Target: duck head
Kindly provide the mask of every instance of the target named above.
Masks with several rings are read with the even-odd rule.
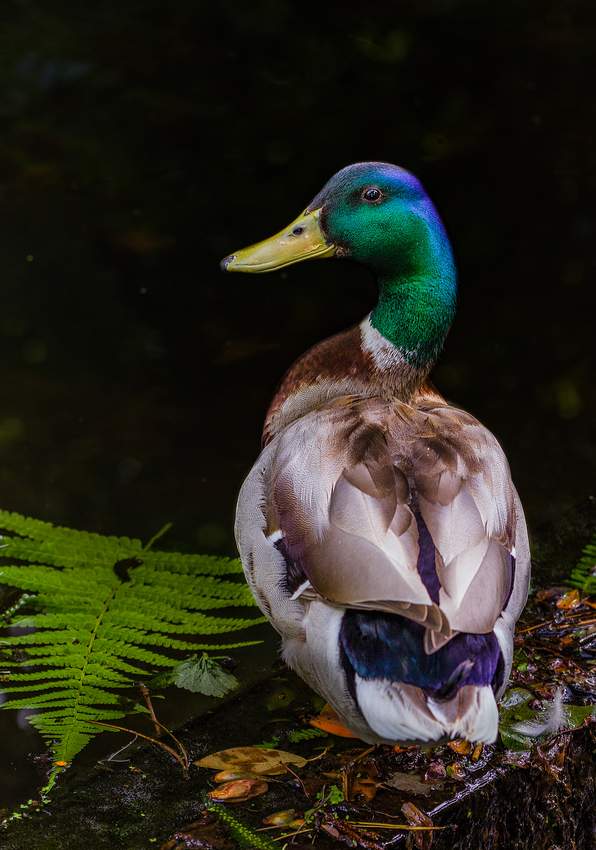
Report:
[[[221,264],[222,270],[259,273],[276,270],[307,259],[330,257],[352,260],[368,268],[376,279],[379,291],[379,301],[371,316],[371,323],[384,337],[397,346],[408,360],[428,362],[429,367],[435,361],[455,312],[457,287],[457,275],[451,245],[437,211],[418,179],[406,170],[387,163],[369,162],[348,166],[334,175],[298,218],[282,231],[271,238],[226,257]]]

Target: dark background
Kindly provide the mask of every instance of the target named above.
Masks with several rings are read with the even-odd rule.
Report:
[[[595,317],[596,155],[596,3],[547,0],[420,0],[357,4],[180,0],[3,0],[0,14],[0,507],[72,527],[148,539],[169,520],[172,543],[208,553],[235,554],[232,531],[236,492],[259,451],[261,423],[276,384],[291,362],[313,343],[360,320],[374,306],[374,288],[364,269],[331,260],[307,263],[265,276],[220,275],[219,262],[224,255],[277,232],[300,212],[334,172],[357,160],[386,160],[412,169],[425,183],[452,235],[461,271],[461,305],[434,379],[444,394],[479,417],[503,442],[533,530],[594,492],[596,467]],[[37,780],[25,754],[44,749],[40,737],[14,734],[28,712],[2,712],[4,749],[2,805],[17,805],[32,794]]]
[[[0,12],[0,288],[0,506],[60,524],[147,539],[169,520],[175,542],[198,550],[234,555],[232,524],[236,492],[259,450],[260,426],[275,385],[295,357],[313,343],[359,320],[374,304],[374,288],[364,270],[346,263],[323,261],[260,277],[219,274],[221,256],[276,232],[298,214],[332,174],[350,162],[378,158],[415,171],[439,206],[453,240],[461,272],[460,308],[434,379],[442,391],[493,429],[505,448],[533,528],[591,493],[595,482],[594,306],[596,5],[591,2],[444,0],[351,4],[307,4],[278,0],[257,3],[130,0],[88,3],[71,0],[5,1]]]

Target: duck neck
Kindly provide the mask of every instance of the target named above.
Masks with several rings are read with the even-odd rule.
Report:
[[[451,264],[447,269],[443,268],[441,274],[392,278],[378,278],[379,300],[370,317],[370,324],[398,350],[400,355],[409,365],[423,376],[428,373],[436,361],[455,313],[457,292],[455,267]]]

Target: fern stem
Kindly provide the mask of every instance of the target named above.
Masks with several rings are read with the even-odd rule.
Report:
[[[159,722],[160,721],[155,720],[158,726],[162,729],[173,739],[180,749],[184,763],[184,768],[188,774],[189,767],[189,763],[188,754],[183,745],[169,729]]]
[[[160,737],[162,732],[162,726],[157,720],[151,699],[149,689],[143,682],[139,682],[139,687],[144,698],[154,726],[157,737]]]
[[[139,558],[143,558],[141,557],[150,550],[155,541],[165,534],[172,526],[174,523],[170,522],[164,525],[161,530],[156,533],[149,541],[141,551],[139,554]]]
[[[76,720],[78,716],[83,685],[87,669],[90,659],[92,653],[93,645],[96,639],[98,630],[104,616],[117,590],[121,586],[122,582],[118,581],[112,588],[106,600],[93,628],[84,658],[84,662],[79,677],[79,686],[74,704],[74,714],[75,724],[71,724],[70,730],[61,743],[63,751],[67,752],[70,735],[75,729]]]
[[[188,759],[185,749],[181,748],[183,752],[186,763],[183,760],[173,749],[164,743],[142,733],[120,726],[99,721],[89,720],[86,721],[92,724],[114,729],[120,731],[126,732],[130,734],[137,735],[149,741],[166,750],[178,761],[181,766],[184,779],[189,780]],[[178,743],[177,739],[173,738]]]

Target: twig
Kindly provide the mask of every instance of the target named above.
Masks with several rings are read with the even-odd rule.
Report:
[[[365,750],[360,753],[346,765],[342,766],[341,770],[342,786],[342,791],[346,801],[352,801],[351,788],[351,781],[353,769],[356,762],[367,756],[376,749],[378,745],[373,745],[373,746]]]
[[[187,752],[182,744],[170,730],[158,721],[156,719],[155,723],[156,722],[160,728],[164,730],[174,741],[177,744],[181,751],[185,766],[187,771],[189,770],[189,760]]]
[[[290,768],[289,764],[285,764],[286,769],[297,779],[305,795],[310,802],[314,802],[310,796],[307,791],[301,778]]]
[[[542,628],[548,628],[551,626],[558,626],[565,629],[568,620],[580,617],[585,616],[586,612],[566,613],[564,622],[558,623],[553,619],[539,623],[523,629],[516,629],[516,634],[519,635]],[[574,627],[588,625],[596,624],[596,619],[592,618],[585,621],[584,622],[574,623]]]
[[[415,826],[404,824],[387,824],[370,822],[364,822],[350,821],[351,826],[366,827],[372,827],[386,829],[395,829],[415,831],[419,831],[442,830],[446,828],[452,828],[451,825],[447,826]]]
[[[108,757],[104,759],[100,759],[97,764],[102,764],[103,762],[110,761],[114,760],[116,756],[125,750],[130,746],[135,743],[138,737],[138,733],[135,732],[133,740],[127,743],[118,750],[113,753]],[[117,760],[120,762],[125,762],[130,760],[128,759],[124,760]]]
[[[186,752],[184,750],[184,755],[185,761],[170,747],[161,741],[156,740],[139,732],[120,726],[103,722],[91,720],[85,721],[93,724],[114,729],[139,736],[159,746],[166,750],[178,761],[182,768],[183,775],[185,779],[189,780],[188,760]]]
[[[150,696],[150,692],[146,685],[142,682],[139,682],[139,686],[142,694],[144,698],[151,717],[152,719],[157,737],[160,737],[162,733],[162,729],[161,725],[157,720],[152,704]]]

